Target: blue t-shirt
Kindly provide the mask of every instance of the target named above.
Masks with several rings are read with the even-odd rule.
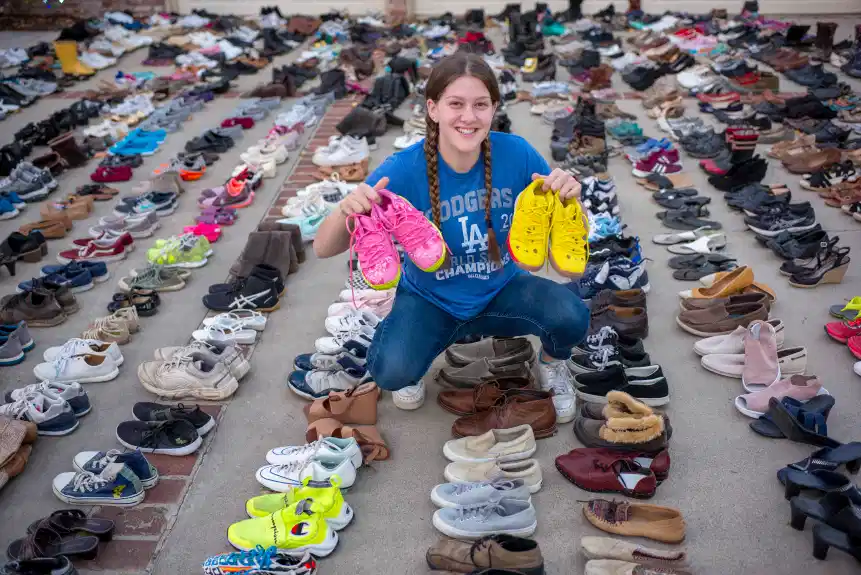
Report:
[[[422,272],[406,257],[401,281],[405,287],[421,295],[442,309],[461,320],[471,319],[481,312],[512,277],[521,272],[514,264],[506,247],[516,196],[532,182],[532,173],[547,175],[551,172],[548,163],[527,141],[516,135],[491,132],[492,180],[493,193],[491,206],[493,226],[502,257],[502,267],[492,262],[488,253],[488,239],[485,213],[484,156],[466,173],[456,173],[438,153],[438,167],[441,209],[441,230],[451,253],[451,264],[433,273]],[[430,201],[426,161],[422,141],[391,156],[369,176],[366,182],[373,186],[383,177],[389,177],[388,189],[406,199],[433,221]]]

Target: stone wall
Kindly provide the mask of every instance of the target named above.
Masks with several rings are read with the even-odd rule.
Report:
[[[164,9],[166,0],[65,0],[61,3],[57,0],[48,0],[48,5],[41,0],[1,0],[0,5],[0,16],[30,18],[33,25],[39,23],[50,24],[51,20],[63,21],[69,18],[88,18],[102,15],[107,11],[114,11],[129,10],[132,14],[145,16]],[[21,20],[22,26],[29,23],[25,20]]]

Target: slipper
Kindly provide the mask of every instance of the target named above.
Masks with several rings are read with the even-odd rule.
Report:
[[[65,537],[52,528],[48,519],[43,519],[33,532],[23,538],[12,541],[7,548],[7,557],[13,560],[17,560],[23,557],[34,558],[56,557],[64,555],[70,558],[77,557],[90,560],[95,559],[98,553],[99,538],[95,536],[80,536],[74,535]]]
[[[61,535],[80,533],[97,536],[101,541],[111,541],[116,524],[112,520],[99,518],[88,518],[83,511],[76,509],[65,509],[53,512],[49,517],[35,521],[28,526],[27,533],[32,535],[43,521],[48,521],[52,529]]]
[[[738,266],[734,263],[728,263],[723,266],[707,263],[700,266],[689,268],[678,269],[673,272],[673,278],[682,281],[694,281],[698,280],[704,276],[719,271],[728,271],[733,269]]]
[[[726,247],[727,243],[725,234],[715,234],[708,236],[704,236],[696,240],[691,242],[667,246],[667,249],[670,253],[683,255],[700,254],[712,254]]]
[[[698,195],[699,193],[696,189],[690,188],[682,188],[678,189],[673,189],[661,190],[653,193],[652,196],[656,201],[664,199],[673,199],[681,197],[693,197]]]
[[[653,236],[652,242],[661,245],[670,245],[697,240],[702,237],[707,237],[712,235],[715,233],[706,229],[697,229],[678,233],[664,234],[660,234]]]
[[[694,197],[680,197],[664,199],[656,199],[656,203],[667,209],[682,209],[686,207],[694,207],[705,206],[711,202],[711,198],[702,196],[696,196]]]
[[[678,270],[695,268],[705,265],[711,265],[720,267],[737,261],[735,259],[721,254],[711,254],[693,254],[673,257],[667,262],[670,268]]]

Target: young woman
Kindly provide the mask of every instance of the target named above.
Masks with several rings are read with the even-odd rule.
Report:
[[[335,256],[348,250],[350,237],[345,220],[352,214],[366,214],[380,197],[376,190],[387,189],[405,198],[438,226],[449,248],[451,265],[432,273],[424,273],[406,258],[391,312],[377,329],[368,356],[368,369],[379,388],[393,391],[396,405],[406,409],[417,409],[425,399],[422,378],[435,358],[451,344],[468,336],[519,336],[531,334],[541,338],[540,368],[542,389],[555,391],[554,401],[560,421],[571,421],[574,413],[574,394],[570,375],[565,364],[572,348],[581,342],[588,329],[590,314],[585,304],[564,285],[519,270],[505,247],[517,195],[536,178],[544,178],[544,190],[553,190],[563,199],[580,197],[580,183],[560,168],[551,171],[543,157],[521,137],[489,131],[501,96],[494,73],[480,56],[459,52],[436,64],[425,87],[427,102],[427,134],[425,140],[389,157],[330,214],[319,229],[313,246],[319,258]]]

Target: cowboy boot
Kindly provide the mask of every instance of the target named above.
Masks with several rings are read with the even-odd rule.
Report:
[[[277,231],[290,232],[293,250],[297,257],[297,262],[301,264],[306,260],[306,254],[304,241],[302,240],[301,231],[297,224],[280,223],[276,220],[270,219],[264,219],[258,226],[258,231]]]
[[[231,267],[230,274],[235,277],[247,277],[255,266],[264,263],[264,259],[271,239],[271,232],[252,232],[249,236],[246,244],[241,255]]]

